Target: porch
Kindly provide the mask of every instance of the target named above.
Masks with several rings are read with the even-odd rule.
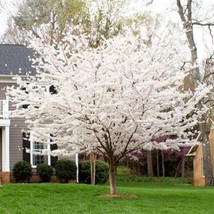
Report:
[[[0,100],[0,152],[0,182],[3,183],[9,183],[10,181],[10,149],[9,145],[10,141],[9,142],[10,130],[9,108],[9,104],[8,99],[4,99],[6,100]]]

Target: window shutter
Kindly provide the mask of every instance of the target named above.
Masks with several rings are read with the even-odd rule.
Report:
[[[30,153],[28,153],[26,152],[26,148],[30,149],[30,141],[27,139],[29,139],[29,135],[25,133],[22,133],[23,145],[22,143],[23,150],[22,148],[23,152],[23,160],[29,162],[30,164]]]
[[[58,157],[56,156],[51,156],[51,166],[53,166],[54,167],[56,163],[56,162],[58,159]],[[50,147],[51,151],[57,149],[57,144],[51,144]]]
[[[57,94],[57,90],[55,86],[53,85],[51,85],[49,89],[50,93],[53,94]]]
[[[24,109],[27,109],[29,105],[30,104],[26,104],[22,105],[23,110]],[[27,94],[29,93],[27,92],[25,87],[22,87],[21,90],[25,91],[26,95]]]

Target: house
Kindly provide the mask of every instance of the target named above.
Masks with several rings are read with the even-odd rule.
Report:
[[[28,74],[35,75],[37,71],[32,67],[31,63],[30,58],[34,57],[35,52],[31,49],[21,45],[12,45],[0,44],[0,183],[10,183],[13,179],[12,171],[14,166],[17,161],[23,160],[27,161],[34,167],[40,163],[47,163],[53,166],[57,159],[56,157],[48,156],[43,156],[35,155],[31,153],[26,153],[25,148],[30,148],[31,150],[38,151],[44,148],[43,144],[36,142],[31,142],[27,140],[23,129],[26,129],[26,125],[24,119],[10,118],[8,113],[13,107],[9,102],[6,93],[6,87],[11,86],[16,84],[16,82],[13,78],[15,74],[24,77]],[[203,175],[203,160],[202,145],[200,144],[191,149],[189,155],[194,155],[194,184],[198,186],[205,186],[205,179]],[[210,133],[209,137],[211,149],[211,153],[214,154],[214,127],[212,127]],[[54,145],[50,145],[49,148],[50,150],[55,149]],[[212,158],[213,167],[214,169],[214,155]],[[77,158],[76,163],[79,162]],[[52,87],[53,91],[55,89],[51,86]]]
[[[192,146],[186,156],[187,157],[193,157],[193,182],[194,186],[205,186],[205,179],[203,163],[203,149],[201,141],[198,145]],[[212,167],[214,170],[214,125],[212,125],[210,129],[209,136],[208,135],[209,140],[210,150],[212,163]],[[200,133],[195,141],[199,141],[200,136],[201,137]]]
[[[190,150],[189,154],[194,157],[193,162],[193,182],[194,186],[205,186],[205,179],[203,167],[203,152],[202,143],[199,144],[199,145],[192,147],[191,152]],[[211,128],[209,135],[209,142],[210,146],[212,163],[212,167],[214,168],[214,128],[212,125]]]
[[[8,113],[13,107],[9,102],[6,94],[6,90],[7,86],[11,86],[17,83],[13,80],[14,75],[26,76],[27,74],[34,75],[36,74],[36,70],[32,67],[31,63],[30,58],[34,57],[35,52],[31,49],[21,45],[14,45],[0,44],[0,183],[9,183],[13,180],[12,171],[15,163],[21,160],[25,160],[31,163],[32,167],[36,167],[37,164],[41,163],[45,163],[52,164],[56,161],[56,157],[35,155],[28,153],[26,153],[25,148],[27,147],[33,150],[41,150],[44,146],[43,144],[36,142],[30,142],[24,137],[23,129],[26,129],[26,125],[24,119],[10,118]]]

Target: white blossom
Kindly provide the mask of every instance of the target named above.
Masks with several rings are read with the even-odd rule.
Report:
[[[182,59],[178,53],[176,45],[173,41],[173,36],[158,37],[154,35],[149,46],[129,32],[124,35],[119,35],[106,41],[99,47],[95,49],[89,47],[87,38],[83,35],[76,36],[68,33],[59,45],[48,45],[37,39],[32,40],[31,46],[39,53],[41,57],[33,60],[39,73],[34,77],[29,76],[27,80],[17,77],[18,87],[14,87],[9,90],[10,97],[17,107],[11,114],[15,117],[24,117],[29,129],[33,134],[34,140],[45,143],[48,139],[58,145],[58,150],[53,151],[53,155],[71,155],[77,152],[85,152],[98,151],[109,159],[113,153],[115,163],[130,152],[143,149],[151,150],[155,148],[164,149],[172,148],[178,150],[180,146],[194,144],[195,140],[190,137],[196,133],[186,131],[198,124],[201,116],[207,109],[199,111],[196,106],[200,99],[207,95],[211,89],[203,84],[194,92],[182,90],[183,80],[188,73],[181,69]],[[163,135],[176,136],[164,142],[158,143],[154,140]],[[57,94],[52,94],[44,89],[43,85],[49,86],[53,85],[57,89]],[[23,105],[29,105],[28,108],[22,108]]]

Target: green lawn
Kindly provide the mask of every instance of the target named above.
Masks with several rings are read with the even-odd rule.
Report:
[[[118,176],[118,192],[121,194],[127,194],[136,195],[138,198],[110,198],[98,197],[101,195],[110,193],[108,185],[96,186],[77,184],[11,184],[0,187],[0,214],[29,214],[34,213],[43,214],[62,214],[60,213],[69,214],[135,214],[176,214],[213,214],[214,188],[197,188],[190,185],[186,184],[181,180],[175,181],[171,179],[160,180],[130,177],[132,178]]]

